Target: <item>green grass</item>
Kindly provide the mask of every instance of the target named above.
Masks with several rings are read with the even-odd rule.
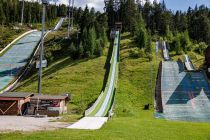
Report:
[[[204,55],[199,54],[192,51],[187,53],[196,69],[203,69],[205,59]],[[175,55],[175,52],[170,52],[171,57],[172,55],[172,60],[176,61],[180,58],[183,62],[185,61],[184,54],[179,55]]]
[[[58,61],[44,70],[43,74],[42,89],[42,93],[45,94],[50,94],[54,95],[58,94],[71,93],[72,95],[72,100],[69,105],[69,109],[70,113],[72,112],[76,112],[76,114],[81,114],[87,108],[89,104],[95,100],[98,96],[101,90],[103,83],[103,77],[105,72],[104,65],[104,64],[106,60],[106,56],[103,56],[98,58],[87,60],[82,60],[74,61],[69,58],[68,57]],[[33,75],[33,76],[26,80],[22,83],[20,88],[16,89],[16,91],[29,92],[37,92],[37,74]]]
[[[102,129],[94,131],[80,130],[76,130],[62,129],[54,131],[45,131],[29,133],[23,133],[19,132],[7,134],[0,134],[0,139],[7,140],[34,140],[38,139],[43,140],[58,140],[62,139],[69,140],[154,140],[210,140],[210,124],[208,123],[183,122],[179,121],[169,121],[161,119],[154,119],[154,109],[147,110],[143,110],[143,105],[149,103],[153,103],[154,91],[151,96],[150,79],[150,64],[147,58],[143,58],[133,59],[129,57],[130,49],[130,43],[132,43],[128,37],[130,36],[123,35],[122,37],[128,40],[122,40],[122,44],[120,53],[121,59],[119,66],[119,76],[118,89],[116,95],[116,104],[114,109],[115,113],[114,117],[106,123]],[[80,62],[84,64],[77,64],[79,65],[77,70],[83,69],[84,66],[88,66],[92,63],[96,63],[97,60],[92,60],[85,62]],[[152,76],[154,80],[157,73],[157,66],[158,62],[154,61],[153,64],[153,72]],[[75,89],[70,82],[64,87],[70,90],[74,89],[75,91],[82,90],[77,87]],[[62,71],[68,67],[70,70],[72,66],[66,66],[57,72],[56,71],[56,75]],[[79,75],[75,75],[72,80],[79,79],[76,77],[83,77],[81,72]],[[85,81],[81,81],[76,84],[78,84],[89,85]],[[97,66],[90,70],[96,70],[101,67]],[[90,75],[100,75],[95,72],[94,73],[90,73]],[[55,90],[53,86],[51,90],[48,86],[47,90],[48,89],[52,91]],[[93,95],[89,90],[86,94]],[[153,80],[153,90],[154,88],[155,81]],[[98,82],[101,82],[96,78],[94,79]],[[99,93],[95,88],[95,92]],[[57,81],[59,79],[53,79]],[[104,59],[102,58],[96,58],[99,59]],[[49,83],[51,80],[49,78]]]

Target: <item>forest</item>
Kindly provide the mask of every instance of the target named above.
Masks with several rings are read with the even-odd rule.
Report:
[[[78,8],[74,8],[74,26],[78,28],[81,34],[79,34],[79,47],[75,47],[75,43],[70,45],[70,50],[78,50],[73,54],[78,55],[77,53],[83,53],[78,56],[87,57],[94,55],[101,55],[103,48],[107,43],[107,36],[111,28],[113,28],[116,21],[122,22],[123,27],[122,32],[131,32],[134,37],[139,48],[145,48],[150,45],[150,41],[164,40],[168,41],[170,48],[178,54],[189,51],[195,51],[202,54],[210,43],[210,9],[204,5],[192,7],[189,7],[187,11],[173,11],[167,8],[165,2],[158,3],[156,0],[152,3],[148,0],[143,4],[137,0],[138,1],[132,0],[121,1],[118,7],[113,7],[113,0],[110,0],[105,9],[105,13],[98,12],[93,8],[89,9],[86,5],[86,9]],[[3,25],[9,25],[21,22],[20,21],[21,17],[22,2],[17,0],[0,0],[0,23]],[[36,23],[41,23],[42,7],[43,6],[38,3],[25,2],[24,24]],[[65,5],[51,5],[53,4],[47,6],[46,21],[50,21],[59,17],[67,17],[69,8]]]
[[[210,9],[204,5],[199,6],[195,4],[195,7],[189,7],[187,11],[173,11],[167,8],[165,2],[159,3],[155,0],[152,4],[149,0],[146,0],[144,5],[139,1],[135,2],[134,0],[128,0],[126,1],[121,1],[120,6],[118,7],[113,7],[113,1],[109,1],[109,2],[106,8],[107,13],[108,17],[108,25],[113,27],[115,20],[122,22],[123,28],[123,32],[130,32],[136,37],[136,41],[141,49],[142,48],[146,47],[151,38],[154,41],[160,40],[164,40],[168,41],[172,50],[176,51],[177,54],[181,54],[183,52],[194,50],[199,53],[203,53],[208,44],[210,44]]]

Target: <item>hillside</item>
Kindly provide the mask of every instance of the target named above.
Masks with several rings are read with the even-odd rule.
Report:
[[[153,103],[153,96],[150,92],[150,64],[147,58],[131,58],[129,54],[135,48],[131,48],[132,44],[131,38],[129,38],[128,34],[124,34],[122,37],[120,54],[121,58],[118,90],[116,96],[115,116],[101,129],[97,131],[87,131],[63,129],[55,131],[47,131],[23,134],[22,133],[4,134],[0,134],[0,139],[14,139],[18,140],[31,139],[69,139],[69,138],[77,140],[86,139],[84,140],[93,139],[107,140],[108,139],[118,140],[144,139],[142,140],[155,139],[160,140],[167,139],[174,140],[178,139],[187,140],[189,139],[194,140],[203,139],[201,140],[209,139],[210,137],[209,131],[210,127],[209,123],[199,123],[175,121],[170,121],[154,118],[154,111],[152,108],[149,110],[143,110],[143,105],[149,103]],[[59,92],[66,92],[66,89],[74,93],[73,100],[69,107],[72,108],[72,104],[74,103],[79,106],[82,106],[84,100],[89,103],[97,97],[101,88],[103,79],[104,70],[103,68],[105,60],[105,56],[102,57],[82,62],[78,62],[78,64],[74,65],[67,59],[62,62],[58,61],[57,63],[61,63],[59,72],[55,72],[51,78],[48,74],[47,76],[47,71],[53,71],[53,65],[45,70],[45,74],[44,83],[45,89],[42,89],[47,93],[55,93],[54,85],[57,87]],[[32,84],[26,81],[23,88],[17,89],[22,91],[33,88],[31,91],[35,90],[36,82],[32,80]],[[157,70],[156,60],[153,60],[153,79],[155,79]],[[80,90],[76,89],[75,83],[79,86]],[[153,81],[153,89],[154,85],[155,81]],[[64,85],[60,85],[61,81]],[[74,100],[76,97],[78,101]],[[86,72],[89,72],[88,76]],[[80,94],[85,92],[85,94]]]

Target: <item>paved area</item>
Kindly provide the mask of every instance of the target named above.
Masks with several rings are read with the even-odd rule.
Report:
[[[64,128],[68,126],[69,124],[61,122],[53,122],[51,121],[58,119],[56,118],[48,118],[50,117],[42,118],[26,117],[18,116],[0,116],[0,132],[4,132],[19,131],[30,131],[47,130],[51,130],[60,128]]]
[[[66,128],[75,129],[84,129],[93,130],[100,129],[103,125],[106,121],[107,123],[108,117],[85,117],[83,118],[77,122],[72,125],[71,125]]]
[[[21,71],[27,63],[29,58],[30,58],[39,42],[41,38],[41,32],[37,31],[36,31],[29,34],[22,38],[18,41],[8,50],[0,57],[0,90],[1,90],[6,87],[9,83],[13,81]]]
[[[161,83],[162,98],[163,110],[163,114],[166,119],[175,120],[179,120],[203,122],[210,122],[210,87],[208,81],[205,76],[203,72],[185,72],[184,70],[184,66],[182,63],[176,62],[171,62],[167,61],[169,62],[163,62]]]

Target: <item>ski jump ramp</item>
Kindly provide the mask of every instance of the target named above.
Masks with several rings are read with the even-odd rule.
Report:
[[[42,32],[33,30],[26,33],[18,40],[16,41],[1,52],[0,61],[0,88],[1,92],[3,90],[9,85],[14,82],[14,80],[18,78],[18,77],[26,66],[27,66],[28,62],[36,49],[41,39],[41,33]]]
[[[184,55],[185,59],[185,66],[188,71],[195,71],[195,68],[192,63],[188,55]]]
[[[203,71],[197,72],[186,72],[184,69],[184,64],[181,62],[164,61],[162,64],[161,88],[163,111],[163,117],[170,120],[196,121],[197,122],[210,122],[210,85],[206,76],[204,72]]]
[[[169,52],[167,46],[166,47],[166,42],[164,41],[162,45],[164,46],[162,46],[163,50],[163,56],[165,61],[167,61],[171,60],[169,56]]]
[[[3,49],[0,53],[0,93],[6,92],[12,90],[28,71],[34,60],[35,55],[38,54],[39,47],[41,42],[41,31],[33,30],[32,30],[23,34],[14,40]],[[57,29],[58,30],[61,26],[63,22],[64,18],[61,18],[57,24],[56,23],[55,29]],[[44,38],[48,35],[51,31],[46,31],[44,35]]]
[[[100,95],[94,104],[89,109],[85,111],[85,117],[80,120],[74,124],[66,128],[77,129],[92,129],[92,130],[101,128],[104,123],[107,122],[108,118],[112,113],[112,111],[114,103],[115,94],[117,86],[118,74],[118,66],[119,56],[118,54],[119,50],[120,36],[120,32],[118,31],[116,31],[112,55],[110,63],[110,69],[108,78],[105,89],[101,93]]]
[[[65,18],[61,18],[58,22],[54,29],[52,30],[55,31],[59,30],[62,25],[63,21],[64,23]]]

